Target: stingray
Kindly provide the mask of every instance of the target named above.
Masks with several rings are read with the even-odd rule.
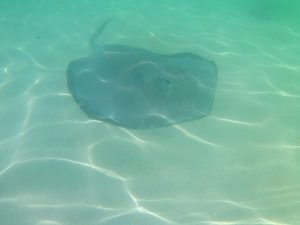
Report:
[[[163,54],[157,53],[141,48],[117,44],[111,44],[97,45],[96,40],[110,21],[111,20],[107,20],[97,29],[89,41],[89,45],[92,50],[91,55],[70,62],[67,71],[67,79],[68,87],[73,97],[82,109],[90,118],[102,121],[122,127],[132,129],[143,129],[163,127],[169,126],[188,121],[199,119],[209,115],[212,109],[217,78],[217,67],[215,62],[204,58],[196,54],[188,52],[181,52],[173,54]]]

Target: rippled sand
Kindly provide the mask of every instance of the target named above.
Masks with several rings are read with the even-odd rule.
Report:
[[[300,220],[300,108],[300,27],[292,9],[297,6],[285,5],[278,1],[273,6],[270,0],[259,6],[259,1],[246,1],[242,4],[232,0],[226,4],[221,1],[136,1],[132,0],[98,1],[21,1],[13,3],[9,0],[0,2],[0,213],[0,224],[9,225],[180,225],[298,225]],[[99,121],[91,120],[82,112],[69,93],[66,83],[66,66],[72,60],[89,54],[88,41],[94,30],[102,21],[113,16],[116,20],[100,38],[100,42],[126,44],[164,53],[187,51],[193,52],[216,61],[219,67],[218,82],[213,112],[207,118],[166,128],[139,131],[122,129]],[[262,14],[267,6],[268,14]]]

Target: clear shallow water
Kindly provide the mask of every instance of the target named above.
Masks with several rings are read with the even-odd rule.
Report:
[[[299,70],[300,34],[299,19],[296,13],[300,6],[294,1],[225,1],[139,1],[1,1],[0,6],[0,167],[0,225],[54,224],[91,225],[97,224],[114,225],[158,225],[175,224],[218,225],[223,224],[254,225],[297,225],[300,220],[300,178],[300,107]],[[97,121],[89,120],[73,100],[67,88],[65,70],[69,61],[89,54],[88,41],[94,30],[103,20],[113,17],[118,18],[104,33],[100,41],[107,43],[118,43],[136,46],[163,53],[190,51],[214,60],[220,69],[213,113],[207,118],[167,128],[141,131],[126,130]]]

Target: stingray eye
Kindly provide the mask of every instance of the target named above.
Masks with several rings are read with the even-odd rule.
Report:
[[[171,81],[167,79],[161,78],[163,79],[159,79],[158,82],[158,86],[161,91],[169,93],[170,92],[171,92],[173,85],[172,81]]]

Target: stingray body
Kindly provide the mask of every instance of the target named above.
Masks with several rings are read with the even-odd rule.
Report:
[[[215,63],[192,53],[185,52],[168,55],[164,54],[158,54],[144,49],[121,45],[110,44],[108,45],[96,45],[96,39],[102,32],[109,21],[105,21],[98,29],[90,40],[90,45],[94,52],[89,56],[72,61],[67,68],[68,86],[72,95],[83,111],[91,118],[107,122],[122,127],[136,129],[142,129],[162,127],[197,119],[207,116],[211,112],[217,78],[217,68]]]

